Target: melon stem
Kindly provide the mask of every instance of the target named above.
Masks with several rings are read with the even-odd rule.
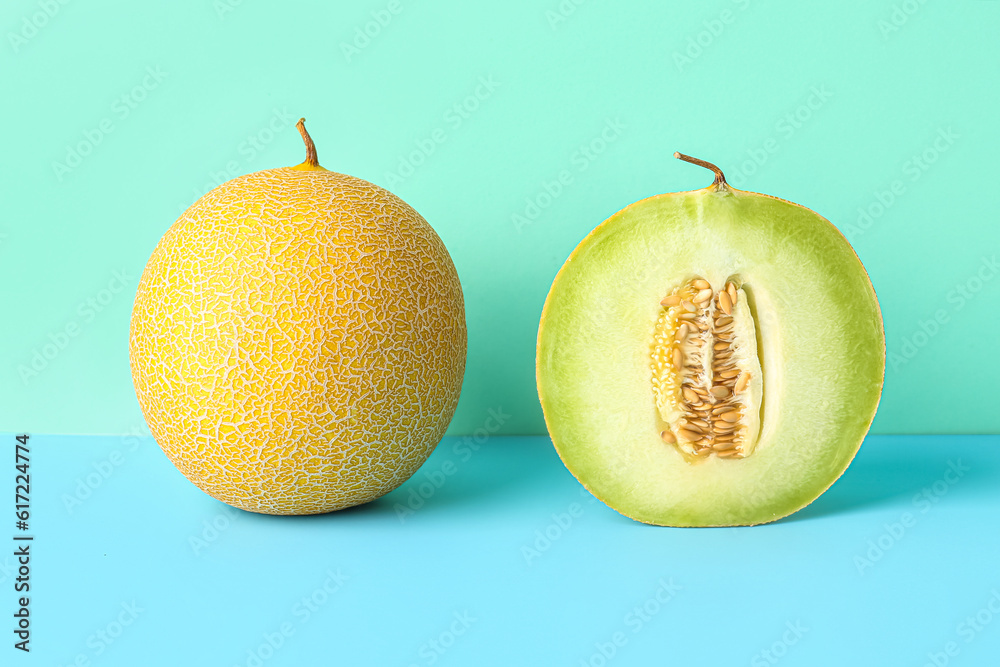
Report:
[[[674,157],[682,160],[708,169],[714,172],[715,178],[713,184],[718,189],[723,189],[727,187],[727,182],[721,169],[712,163],[677,152],[674,152]]]
[[[305,127],[305,118],[300,118],[296,125],[302,137],[306,147],[306,158],[304,164],[314,167],[319,166],[316,148],[312,139]]]

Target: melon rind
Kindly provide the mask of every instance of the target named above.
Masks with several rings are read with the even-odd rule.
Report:
[[[131,321],[130,357],[137,398],[154,438],[178,469],[206,493],[235,507],[268,514],[315,514],[364,503],[395,489],[421,466],[444,434],[460,395],[466,356],[466,329],[462,291],[457,272],[441,239],[417,212],[392,193],[363,180],[309,165],[258,172],[227,181],[198,200],[170,228],[155,249],[140,280]]]

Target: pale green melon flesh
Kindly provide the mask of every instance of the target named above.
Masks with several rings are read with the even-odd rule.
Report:
[[[716,188],[649,198],[620,211],[591,233],[574,251],[554,281],[544,308],[537,346],[537,386],[550,435],[566,467],[598,498],[625,515],[647,523],[680,526],[748,525],[772,521],[810,504],[842,474],[857,451],[874,416],[883,382],[885,351],[882,321],[874,291],[858,257],[838,229],[807,208],[764,195]],[[710,459],[693,464],[660,439],[650,366],[650,343],[663,296],[695,275],[718,285],[738,275],[750,295],[764,377],[761,432],[756,448],[746,459]]]

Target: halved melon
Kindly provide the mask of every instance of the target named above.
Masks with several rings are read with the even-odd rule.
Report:
[[[706,189],[650,197],[615,213],[582,241],[557,274],[543,309],[537,343],[537,386],[548,430],[563,463],[589,491],[616,511],[642,522],[676,526],[754,525],[779,519],[814,501],[843,473],[858,450],[876,412],[884,377],[885,349],[881,312],[868,275],[847,240],[833,225],[813,211],[784,200],[731,188],[716,166],[678,154],[681,158],[715,170],[717,180]]]

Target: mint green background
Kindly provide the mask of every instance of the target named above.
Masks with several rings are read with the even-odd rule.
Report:
[[[401,1],[389,23],[349,60],[341,49],[389,0],[344,3],[180,1],[160,4],[102,0],[75,2],[7,0],[0,10],[3,159],[0,168],[0,279],[4,325],[0,330],[0,429],[87,433],[141,432],[127,361],[128,320],[136,282],[154,245],[180,212],[231,166],[230,176],[300,162],[304,152],[292,124],[305,115],[324,166],[386,185],[422,213],[447,243],[462,278],[467,299],[470,341],[467,377],[452,434],[469,433],[485,425],[491,407],[509,414],[504,433],[544,432],[534,387],[534,340],[544,295],[563,260],[586,233],[617,209],[651,194],[705,186],[709,174],[669,157],[676,149],[718,162],[737,186],[796,201],[828,217],[850,236],[880,295],[891,356],[875,433],[1000,432],[996,397],[999,283],[990,264],[1000,242],[994,180],[1000,137],[997,125],[1000,1],[958,1],[893,3],[663,2],[563,2],[570,15],[556,23],[559,0],[504,3]],[[52,165],[103,121],[113,129],[75,169],[59,178]],[[529,225],[517,230],[512,219],[565,169],[573,180]],[[18,370],[70,324],[78,331],[37,375],[22,381]],[[416,145],[437,131],[443,142],[402,182],[389,176]],[[482,76],[498,84],[459,125],[447,111],[475,91]],[[126,115],[118,99],[142,82],[150,66],[167,75]],[[859,207],[869,207],[898,180],[896,199],[866,230],[855,229]],[[599,156],[581,163],[579,148],[600,137],[609,120],[625,125]],[[911,157],[931,148],[942,130],[953,135],[927,170],[914,172]],[[751,176],[741,166],[766,145],[773,150]],[[674,57],[701,39],[701,54],[679,67]],[[961,298],[955,288],[969,281],[979,290]],[[248,150],[247,136],[262,133],[260,150]],[[288,119],[267,135],[276,109]],[[793,127],[785,117],[797,112],[809,118]],[[99,313],[85,304],[105,296]]]

